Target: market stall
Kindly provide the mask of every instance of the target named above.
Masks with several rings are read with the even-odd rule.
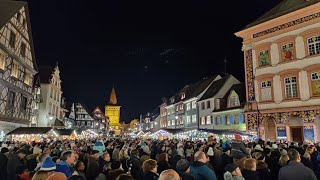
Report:
[[[17,141],[31,142],[32,141],[38,142],[43,141],[50,138],[52,128],[50,127],[20,127],[12,131],[7,134],[7,138],[8,140]]]
[[[149,138],[157,139],[161,140],[166,139],[172,139],[174,138],[173,134],[167,131],[163,130],[160,130],[151,134],[149,134]]]

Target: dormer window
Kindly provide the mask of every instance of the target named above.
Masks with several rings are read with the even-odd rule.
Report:
[[[233,95],[229,97],[229,104],[228,102],[229,106],[230,107],[234,107],[239,106],[239,99],[237,95]]]
[[[174,98],[173,96],[170,100],[171,103],[174,103]]]
[[[185,94],[184,92],[181,96],[181,100],[185,99]]]
[[[220,99],[216,99],[216,109],[220,109]]]

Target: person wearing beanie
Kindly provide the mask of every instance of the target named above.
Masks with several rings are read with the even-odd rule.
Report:
[[[0,179],[4,179],[5,180],[7,176],[7,166],[9,151],[7,147],[2,147],[0,154]]]
[[[186,159],[182,159],[177,162],[176,169],[178,173],[182,178],[184,180],[194,180],[195,178],[190,173],[190,164]]]
[[[66,175],[60,172],[56,172],[54,173],[47,178],[47,180],[67,180],[67,179]]]
[[[239,166],[236,165],[232,163],[230,164],[229,164],[225,166],[225,170],[226,172],[224,174],[224,180],[244,180],[244,177],[243,179],[242,174],[240,170]]]
[[[49,171],[49,172],[57,170],[56,169],[56,164],[53,162],[51,157],[49,155],[48,158],[47,156],[41,165],[40,170],[41,171]]]
[[[232,157],[237,160],[239,160],[245,157],[250,157],[250,155],[246,149],[243,141],[242,140],[241,136],[239,134],[235,134],[235,138],[236,139],[232,140],[231,145],[232,149],[231,150],[231,157]]]
[[[98,163],[99,155],[99,151],[97,150],[92,150],[90,154],[91,154],[88,158],[86,173],[86,179],[95,179],[99,174],[99,161]]]

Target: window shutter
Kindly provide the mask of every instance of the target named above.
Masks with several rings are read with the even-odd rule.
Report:
[[[229,115],[230,121],[231,126],[233,123],[234,125],[234,115]]]

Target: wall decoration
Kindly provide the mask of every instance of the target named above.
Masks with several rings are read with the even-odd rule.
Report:
[[[287,44],[283,44],[281,47],[282,61],[284,62],[289,61],[294,59],[294,48],[293,43],[285,43]]]
[[[263,50],[259,52],[258,57],[258,61],[259,67],[267,66],[271,64],[270,63],[269,50]]]
[[[304,140],[311,141],[309,140],[313,141],[314,139],[314,130],[313,126],[304,126]]]
[[[248,131],[248,133],[252,135],[257,136],[258,128],[258,115],[256,114],[247,114]]]
[[[246,71],[247,87],[247,100],[248,102],[252,101],[255,101],[255,97],[254,82],[253,66],[252,61],[252,49],[246,51]]]
[[[277,129],[277,134],[278,138],[286,138],[287,134],[286,133],[286,126],[278,126]]]
[[[307,110],[305,111],[293,111],[289,112],[273,113],[267,113],[259,114],[258,119],[259,117],[259,124],[261,124],[265,118],[270,117],[274,119],[277,125],[278,124],[283,124],[287,123],[287,119],[291,116],[299,116],[304,122],[305,123],[314,123],[315,117],[319,115],[320,115],[320,110]]]
[[[265,35],[279,31],[293,26],[307,22],[315,19],[320,18],[320,12],[316,12],[318,13],[313,14],[297,19],[293,21],[282,24],[272,28],[270,28],[266,30],[253,34],[253,38],[257,38]]]

